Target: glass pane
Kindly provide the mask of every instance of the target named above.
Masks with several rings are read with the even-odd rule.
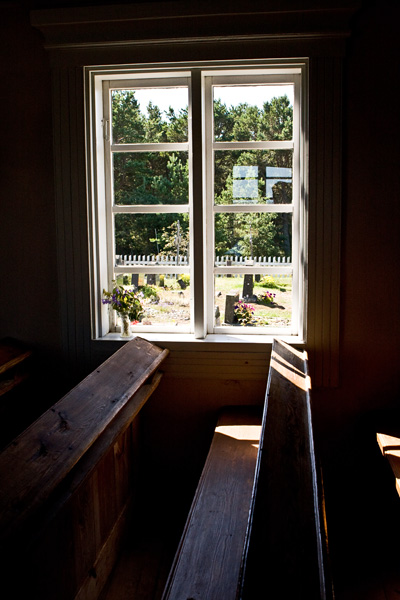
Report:
[[[283,85],[254,85],[214,86],[213,91],[214,115],[214,141],[257,141],[292,140],[293,112],[293,101],[294,87],[291,83]]]
[[[112,117],[112,139],[114,144],[135,143],[182,142],[188,141],[188,87],[162,88],[155,88],[120,90],[111,91]]]
[[[216,205],[229,204],[292,204],[292,168],[293,150],[281,150],[233,151],[221,150],[214,153],[214,201]]]
[[[230,256],[232,261],[243,260],[246,256],[257,261],[275,257],[282,260],[292,256],[292,213],[220,213],[215,215],[215,260],[217,265],[223,256]]]
[[[130,153],[115,152],[113,156],[114,196],[114,205],[129,205],[178,204],[187,204],[189,200],[188,169],[188,152],[174,152]]]
[[[189,260],[189,215],[173,213],[147,214],[119,214],[115,214],[115,244],[116,264],[120,266],[134,264],[157,264],[168,259],[168,265],[187,265]],[[142,262],[134,262],[139,260]]]
[[[186,328],[190,327],[191,311],[190,277],[186,274],[139,274],[134,272],[117,275],[116,280],[118,285],[122,285],[128,289],[132,289],[138,292],[138,296],[142,304],[143,314],[138,322],[132,323],[133,331],[136,326],[154,327],[156,329],[167,326],[173,326],[175,330],[181,328]]]
[[[247,275],[235,273],[231,275],[227,274],[214,276],[215,304],[215,326],[260,327],[290,327],[292,318],[292,275],[278,275],[273,277],[265,275]]]

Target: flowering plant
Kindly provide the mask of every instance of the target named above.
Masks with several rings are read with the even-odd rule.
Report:
[[[258,297],[261,302],[268,304],[273,304],[275,301],[276,294],[268,291],[266,291],[261,294]]]
[[[256,323],[256,320],[253,315],[254,311],[253,307],[247,304],[242,300],[234,305],[234,315],[237,321],[242,325],[252,325]]]
[[[102,300],[103,304],[108,304],[121,315],[127,315],[131,321],[138,321],[143,317],[144,311],[140,299],[134,290],[125,288],[121,286],[115,285],[111,292],[103,290],[104,299]]]

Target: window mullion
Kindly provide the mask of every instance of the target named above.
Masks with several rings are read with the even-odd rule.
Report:
[[[204,158],[205,162],[204,185],[205,186],[203,203],[204,211],[204,220],[206,229],[205,236],[205,259],[206,269],[205,280],[206,284],[207,332],[212,334],[214,325],[214,316],[213,312],[214,300],[214,264],[215,260],[214,221],[214,161],[213,138],[213,115],[212,78],[208,76],[203,76],[203,102],[204,124]]]
[[[189,139],[190,143],[189,162],[191,175],[190,180],[190,195],[192,199],[191,208],[192,213],[191,217],[192,227],[191,254],[192,258],[191,265],[191,280],[193,287],[194,334],[197,339],[205,338],[206,332],[204,294],[204,281],[203,276],[204,270],[205,250],[203,222],[203,171],[202,124],[202,96],[201,71],[196,69],[192,71],[191,84],[189,88]]]

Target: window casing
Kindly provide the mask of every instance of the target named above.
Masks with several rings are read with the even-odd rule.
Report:
[[[152,68],[107,70],[95,69],[90,72],[88,135],[92,224],[92,329],[94,338],[102,338],[119,329],[116,315],[101,303],[103,289],[108,289],[117,277],[176,276],[186,275],[190,277],[190,318],[178,325],[174,323],[154,325],[149,318],[134,326],[133,331],[141,335],[149,333],[187,333],[200,340],[210,336],[274,335],[287,336],[296,341],[304,341],[306,336],[307,244],[307,63],[286,61],[281,64],[230,64],[183,68]],[[213,89],[265,89],[269,86],[291,87],[293,94],[292,106],[293,112],[292,133],[289,139],[263,139],[220,140],[214,131]],[[181,87],[188,91],[188,133],[185,141],[150,141],[119,142],[113,139],[112,90],[165,89]],[[147,153],[178,155],[186,152],[188,169],[187,203],[116,203],[114,162],[118,156],[143,155]],[[291,315],[282,328],[278,320],[244,327],[216,318],[217,282],[240,275],[252,278],[271,276],[291,278]],[[183,261],[178,251],[175,267],[159,258],[141,265],[137,257],[133,261],[119,256],[115,240],[120,214],[135,219],[139,215],[170,215],[179,226],[180,219],[189,219],[189,240],[187,258]],[[216,253],[216,222],[220,217],[247,223],[256,223],[272,218],[278,221],[284,218],[290,223],[290,262],[259,262],[258,257],[248,253],[239,264],[233,260],[220,261]],[[216,156],[229,156],[235,153],[241,163],[230,169],[232,200],[222,204],[217,198],[216,183]],[[276,155],[280,152],[290,158],[290,167],[268,166],[262,174],[251,162],[251,155]],[[278,180],[291,190],[290,202],[276,203],[269,192]],[[262,194],[253,191],[264,186]],[[154,233],[154,245],[158,241]]]

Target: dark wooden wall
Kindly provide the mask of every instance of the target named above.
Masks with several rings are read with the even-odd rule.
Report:
[[[378,410],[399,404],[400,305],[399,251],[400,247],[400,154],[399,147],[400,115],[397,90],[400,61],[398,26],[400,12],[397,0],[364,0],[353,21],[345,59],[342,168],[343,176],[340,331],[340,383],[337,389],[313,389],[313,396],[316,436],[320,441],[326,463],[346,471],[341,480],[338,476],[334,484],[345,485],[354,474],[352,467],[361,462],[363,454],[358,440],[371,439],[369,428],[363,428],[369,415]],[[0,4],[1,81],[0,106],[2,141],[0,145],[1,200],[0,225],[0,337],[12,336],[34,346],[38,357],[38,385],[47,402],[56,401],[73,383],[65,369],[61,350],[56,251],[57,234],[54,206],[50,64],[40,34],[29,24],[29,9],[46,8],[46,2],[28,1]],[[211,413],[224,401],[256,403],[262,400],[267,368],[257,363],[251,377],[238,377],[215,367],[215,362],[205,357],[200,375],[194,363],[188,370],[180,353],[167,360],[165,378],[147,408],[152,440],[160,440],[150,448],[156,459],[179,458],[201,438],[200,427],[209,423]],[[175,437],[166,436],[165,421],[172,422],[176,416],[182,427],[174,429]],[[82,365],[88,373],[94,365]],[[47,2],[47,7],[63,4]]]

